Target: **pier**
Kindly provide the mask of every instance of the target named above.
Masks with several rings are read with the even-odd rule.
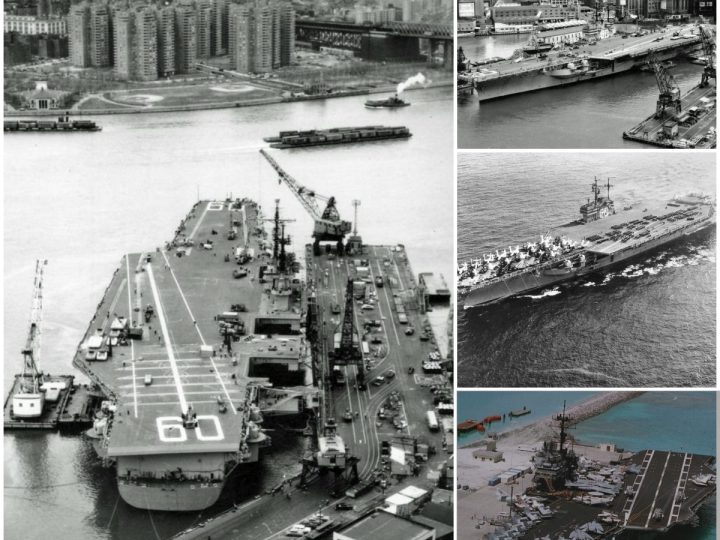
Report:
[[[716,129],[716,86],[714,82],[704,87],[696,86],[681,99],[681,111],[673,115],[660,115],[652,114],[633,128],[623,133],[623,138],[641,143],[664,148],[715,148],[717,140]]]

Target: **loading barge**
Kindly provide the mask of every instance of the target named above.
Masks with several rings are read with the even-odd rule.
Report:
[[[101,126],[90,120],[70,120],[67,115],[59,117],[57,120],[37,120],[33,119],[11,120],[4,120],[4,132],[93,132],[102,130]]]
[[[271,143],[269,147],[283,149],[301,147],[340,144],[345,144],[378,140],[408,138],[412,136],[408,128],[404,126],[383,126],[344,127],[321,130],[295,131],[281,131],[277,137],[267,137],[262,140]]]

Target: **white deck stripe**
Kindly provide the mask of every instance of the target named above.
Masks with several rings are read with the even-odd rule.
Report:
[[[188,237],[188,239],[192,239],[197,232],[200,226],[208,211],[210,204],[212,204],[212,201],[210,201],[206,203],[205,208],[203,212],[197,222],[191,233]]]
[[[171,275],[182,298],[186,308],[191,318],[192,318],[194,327],[203,344],[206,345],[206,343],[188,303],[167,257],[164,251],[161,251],[162,254],[170,271]],[[232,408],[233,414],[237,414],[236,407],[233,402],[218,371],[217,367],[212,357],[209,357],[210,361],[217,376],[219,382]]]
[[[656,502],[665,473],[671,456],[671,452],[668,452],[665,464],[662,471],[661,476],[658,482],[656,491],[652,502],[650,508],[649,514],[645,524],[645,528],[647,529],[654,510],[656,505]]]
[[[635,482],[633,485],[633,489],[634,493],[631,501],[630,508],[626,512],[624,522],[624,526],[626,526],[629,520],[632,515],[632,511],[645,478],[646,474],[655,451],[651,450],[652,451],[647,452],[643,460],[643,466],[641,466],[641,475],[636,476]],[[641,477],[637,488],[635,491],[634,487],[639,477]],[[647,464],[644,463],[647,461]]]
[[[668,519],[667,526],[669,528],[675,513],[675,507],[677,503],[679,491],[683,482],[683,475],[687,473],[685,473],[685,464],[687,460],[688,455],[689,454],[685,453],[683,459],[683,465],[681,469],[681,472],[678,478],[678,482],[674,494],[671,506],[670,515]]]
[[[133,319],[132,312],[133,312],[132,305],[132,301],[130,289],[131,281],[130,277],[129,262],[129,254],[126,254],[126,263],[127,283],[128,305],[128,315],[129,325],[131,328],[133,323]]]
[[[137,388],[137,386],[135,383],[135,368],[134,347],[133,340],[130,340],[131,348],[131,364],[133,375],[133,385],[132,383],[133,391],[134,411],[134,415],[137,419],[138,413]]]
[[[152,268],[152,263],[147,263],[147,272],[155,303],[157,307],[157,313],[163,335],[164,343],[168,356],[168,358],[175,382],[177,393],[183,415],[188,411],[188,406],[184,394],[180,377],[171,343],[163,308],[160,299]]]

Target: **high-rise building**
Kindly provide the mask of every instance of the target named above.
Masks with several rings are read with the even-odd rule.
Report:
[[[266,73],[277,67],[289,64],[294,56],[294,11],[288,3],[270,3],[260,0],[246,4],[230,4],[229,9],[229,50],[232,68],[242,72]]]
[[[283,2],[280,5],[280,64],[282,66],[290,65],[294,60],[295,44],[295,10],[290,2]]]
[[[86,67],[90,66],[90,57],[88,44],[89,38],[89,11],[85,4],[78,4],[71,7],[67,20],[70,56],[71,63],[75,66],[80,67]]]
[[[92,67],[106,67],[111,65],[111,44],[110,21],[110,9],[106,4],[90,3],[89,28],[89,39],[90,59]]]
[[[213,30],[213,35],[214,55],[222,55],[227,53],[228,47],[228,0],[213,0],[215,23]]]
[[[195,4],[196,18],[196,58],[209,58],[212,53],[212,27],[214,26],[213,7],[211,0],[197,0]]]
[[[196,39],[196,12],[192,6],[184,5],[180,5],[175,8],[175,59],[176,73],[188,73],[193,69],[196,59],[197,48]]]
[[[176,69],[175,63],[175,8],[170,5],[159,6],[156,10],[158,43],[158,72],[159,76],[164,77],[174,74]]]
[[[129,80],[155,80],[158,76],[158,26],[155,9],[149,5],[137,4],[128,9],[121,9],[116,11],[114,20],[115,38],[115,70],[118,77]]]
[[[77,67],[104,67],[110,65],[111,57],[110,12],[108,6],[103,3],[94,3],[82,2],[71,7],[67,20],[71,62]]]

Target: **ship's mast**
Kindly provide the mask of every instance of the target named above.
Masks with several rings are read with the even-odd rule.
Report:
[[[611,178],[609,176],[607,180],[607,186],[606,184],[607,190],[607,197],[609,201],[610,199],[610,189],[612,186],[610,183]]]
[[[594,177],[594,182],[591,186],[591,191],[593,192],[594,196],[594,203],[597,208],[599,191],[598,182],[597,176]]]

